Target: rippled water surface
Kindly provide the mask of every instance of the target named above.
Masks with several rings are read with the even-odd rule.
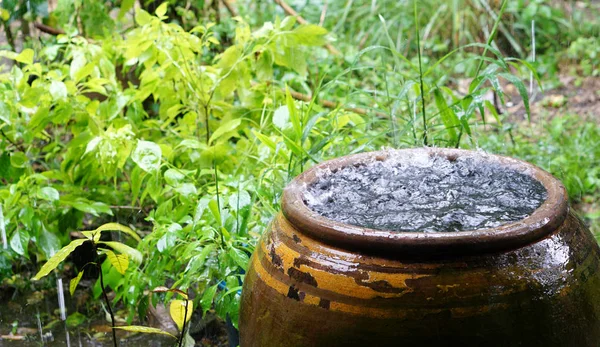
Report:
[[[385,161],[376,161],[367,165],[346,167],[333,173],[324,171],[318,180],[307,188],[304,195],[306,204],[313,210],[330,219],[345,223],[382,230],[432,232],[453,232],[495,227],[522,219],[528,216],[543,203],[547,194],[542,184],[525,173],[504,167],[492,160],[485,160],[474,157],[459,157],[455,162],[439,156],[426,155],[392,158]]]

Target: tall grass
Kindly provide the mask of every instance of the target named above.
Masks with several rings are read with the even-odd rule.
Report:
[[[419,20],[417,12],[417,2],[418,1],[414,0],[413,3],[415,23],[415,28],[417,45],[417,49],[419,68],[419,83],[421,94],[420,100],[422,107],[423,129],[423,142],[424,146],[428,146],[427,124],[427,120],[425,102],[425,96],[423,80],[422,60],[421,53],[421,49],[419,27]]]

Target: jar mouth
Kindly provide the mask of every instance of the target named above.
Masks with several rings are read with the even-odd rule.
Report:
[[[505,251],[518,248],[540,240],[554,231],[564,222],[569,210],[566,190],[562,183],[547,172],[529,163],[512,158],[476,151],[440,148],[419,148],[413,149],[387,150],[350,155],[323,162],[309,169],[294,179],[284,190],[282,200],[282,210],[285,217],[299,232],[336,247],[369,252],[384,253],[400,257],[406,256],[423,258],[451,255],[469,255]],[[521,220],[492,228],[449,232],[401,232],[375,229],[338,222],[324,217],[307,206],[305,202],[305,188],[317,180],[324,169],[333,172],[348,166],[366,164],[387,159],[391,156],[441,156],[453,161],[460,157],[471,157],[486,162],[494,163],[530,176],[542,184],[546,190],[547,196],[544,202],[529,216]]]

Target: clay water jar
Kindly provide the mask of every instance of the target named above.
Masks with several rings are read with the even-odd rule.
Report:
[[[418,149],[432,155],[443,155],[451,159],[466,155],[477,155],[530,175],[543,184],[547,191],[546,201],[526,219],[491,229],[444,233],[395,232],[377,230],[339,223],[320,216],[305,206],[302,186],[315,180],[318,170],[327,169],[334,171],[345,166],[367,164],[375,160],[384,160],[391,152],[382,151],[348,156],[325,162],[308,170],[296,178],[284,191],[281,212],[262,236],[253,255],[243,286],[240,322],[241,347],[352,346],[600,346],[600,294],[599,247],[588,229],[570,210],[564,186],[550,174],[528,163],[509,158],[456,149]]]

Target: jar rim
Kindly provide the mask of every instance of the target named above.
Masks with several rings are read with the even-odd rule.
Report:
[[[377,151],[350,155],[323,162],[307,170],[295,178],[284,190],[282,198],[282,213],[296,230],[313,238],[337,247],[367,252],[386,253],[398,256],[433,257],[455,255],[469,255],[505,251],[522,247],[544,238],[563,224],[569,209],[566,189],[562,183],[549,173],[534,165],[521,160],[479,151],[430,147],[422,148]],[[451,160],[466,156],[497,163],[504,167],[524,173],[539,181],[547,191],[547,198],[532,214],[521,220],[492,228],[450,232],[400,232],[362,227],[335,221],[322,216],[308,207],[305,202],[304,195],[305,187],[315,181],[323,170],[335,171],[351,165],[358,165],[385,160],[392,155],[423,155],[444,156]]]

